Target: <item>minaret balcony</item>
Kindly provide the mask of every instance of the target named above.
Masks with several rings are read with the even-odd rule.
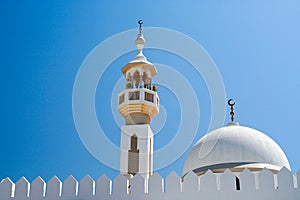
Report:
[[[130,89],[126,89],[119,94],[118,97],[118,110],[123,117],[125,117],[129,114],[136,113],[140,113],[148,115],[151,118],[158,114],[159,110],[159,98],[156,91],[151,90],[146,88],[134,88]]]

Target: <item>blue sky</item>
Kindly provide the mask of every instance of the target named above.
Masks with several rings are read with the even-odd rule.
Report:
[[[72,112],[72,92],[76,74],[87,55],[100,43],[115,34],[137,27],[137,20],[143,19],[145,27],[161,27],[178,31],[190,37],[203,46],[217,65],[223,80],[227,97],[234,97],[237,103],[236,110],[236,119],[243,125],[255,128],[267,134],[280,145],[287,155],[294,173],[300,168],[299,146],[300,132],[298,127],[300,108],[299,78],[300,68],[299,50],[300,44],[300,2],[295,0],[281,1],[170,1],[79,1],[11,1],[2,3],[0,10],[1,20],[1,94],[1,151],[0,179],[9,176],[15,182],[23,175],[31,180],[40,175],[47,181],[55,174],[63,180],[71,174],[80,180],[84,175],[89,174],[96,179],[104,173],[113,178],[119,173],[102,164],[89,153],[80,140],[74,124]],[[113,86],[122,75],[120,70],[136,53],[130,52],[115,60],[105,72],[97,87],[96,102],[97,116],[107,137],[118,146],[120,131],[111,113],[110,105]],[[193,86],[200,105],[201,119],[194,143],[207,132],[210,118],[210,97],[204,81],[187,62],[167,52],[156,50],[146,49],[145,54],[152,62],[168,65],[185,76]],[[180,123],[179,105],[176,97],[167,88],[161,87],[159,91],[161,102],[167,114],[166,122],[161,132],[155,136],[155,148],[160,148],[171,141]],[[172,170],[181,175],[183,164],[188,152],[185,152],[178,160],[171,165],[158,171],[166,177]]]

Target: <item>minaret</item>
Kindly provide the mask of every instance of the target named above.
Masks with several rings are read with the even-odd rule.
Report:
[[[120,146],[121,150],[120,157],[120,173],[128,177],[128,178],[138,173],[142,175],[144,178],[148,178],[152,174],[153,162],[153,133],[150,126],[150,121],[159,111],[159,98],[157,94],[157,86],[152,84],[152,77],[156,75],[157,73],[155,66],[147,60],[142,51],[144,47],[145,41],[142,32],[142,21],[139,19],[139,33],[135,42],[139,53],[133,58],[134,59],[122,68],[122,72],[126,78],[126,83],[125,88],[118,96],[118,110],[125,119],[126,123],[121,129],[121,139]]]

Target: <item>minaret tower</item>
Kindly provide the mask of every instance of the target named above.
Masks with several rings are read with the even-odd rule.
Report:
[[[150,121],[159,111],[159,98],[157,94],[157,86],[152,84],[152,77],[156,75],[157,73],[155,66],[147,60],[142,51],[144,47],[145,41],[142,32],[142,21],[139,19],[139,33],[135,42],[139,53],[133,58],[134,59],[122,68],[122,72],[126,78],[126,83],[125,88],[118,96],[118,110],[125,119],[126,123],[121,129],[121,139],[120,146],[121,150],[120,157],[120,173],[128,177],[128,178],[138,173],[142,175],[144,178],[148,178],[152,174],[153,162],[153,133],[150,127]]]

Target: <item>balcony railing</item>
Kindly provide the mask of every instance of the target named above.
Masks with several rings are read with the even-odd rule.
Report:
[[[150,104],[154,104],[155,106],[159,106],[159,98],[156,92],[155,91],[144,88],[139,88],[137,89],[128,89],[119,94],[118,97],[119,105],[124,104],[122,103],[139,102],[144,102]]]

